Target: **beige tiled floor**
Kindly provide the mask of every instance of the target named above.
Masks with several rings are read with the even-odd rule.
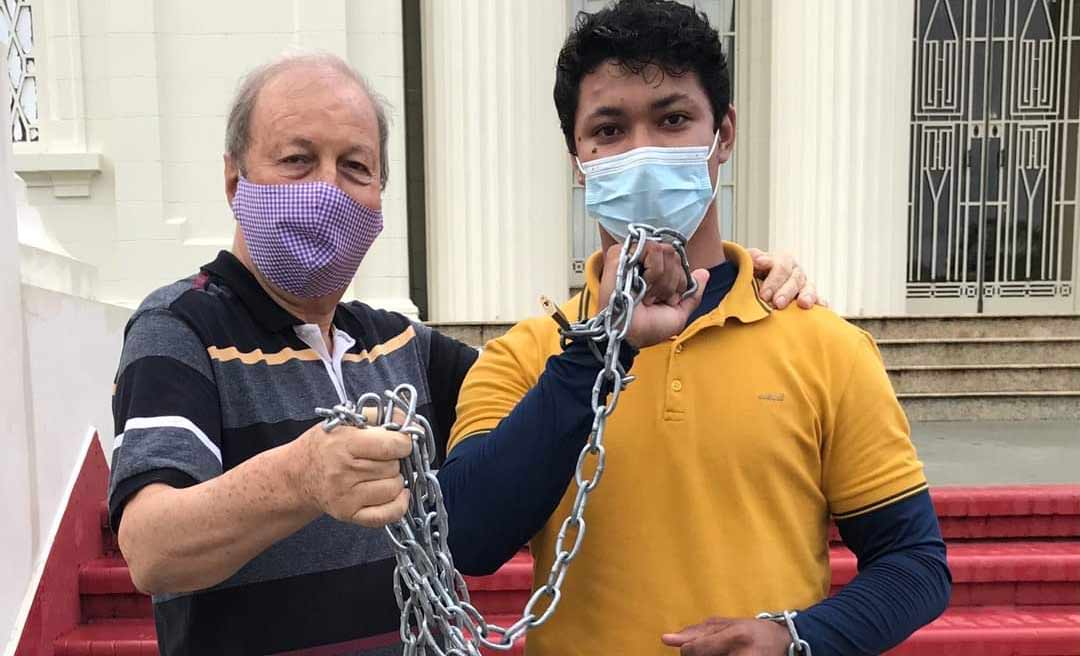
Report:
[[[917,422],[912,424],[912,438],[926,467],[926,472],[931,485],[957,484],[962,485],[1043,483],[1080,483],[1080,422],[1044,421],[1018,422]]]

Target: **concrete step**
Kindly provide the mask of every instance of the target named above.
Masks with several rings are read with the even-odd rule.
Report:
[[[871,333],[877,339],[937,339],[1025,337],[1080,337],[1080,314],[1041,316],[997,316],[975,315],[935,316],[856,317],[847,317],[848,321]],[[478,346],[506,332],[514,324],[510,322],[474,322],[436,323],[428,324],[433,328],[474,346]]]
[[[888,368],[888,373],[896,393],[926,393],[981,392],[1006,390],[1027,391],[1057,391],[1080,390],[1080,364],[1065,365],[982,364],[965,366],[949,365],[901,365]]]
[[[982,421],[1015,420],[1080,420],[1080,391],[1043,391],[1035,392],[1013,391],[987,392],[924,393],[902,393],[897,395],[909,421],[965,421],[978,420]]]
[[[514,322],[459,322],[447,323],[431,322],[426,325],[444,334],[474,347],[481,347],[487,342],[504,334],[514,326]]]
[[[923,339],[1017,337],[1061,337],[1065,336],[1080,337],[1080,314],[1044,316],[997,316],[975,315],[938,316],[858,317],[848,318],[848,321],[868,331],[877,339]]]
[[[989,338],[965,338],[949,339],[937,338],[915,339],[878,339],[878,345],[887,367],[922,365],[1039,364],[1080,364],[1080,337],[1046,337],[1016,338],[993,337]]]

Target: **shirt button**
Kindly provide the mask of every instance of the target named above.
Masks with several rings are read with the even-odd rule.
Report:
[[[675,352],[676,354],[680,354],[682,353],[684,348],[682,344],[678,344],[675,348]]]
[[[680,392],[682,389],[682,384],[680,380],[677,379],[672,382],[671,387],[672,391],[676,392]]]

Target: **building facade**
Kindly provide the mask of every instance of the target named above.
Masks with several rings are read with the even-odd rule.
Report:
[[[557,299],[581,284],[584,260],[598,245],[596,225],[585,213],[552,103],[555,57],[578,12],[598,9],[601,0],[0,0],[0,47],[7,75],[0,88],[0,300],[0,335],[9,347],[7,375],[0,377],[0,425],[10,436],[0,470],[8,519],[0,533],[0,635],[18,635],[81,458],[97,431],[107,454],[111,452],[110,391],[126,317],[149,291],[190,274],[231,243],[235,225],[224,194],[222,158],[226,109],[242,73],[290,48],[329,50],[351,62],[393,106],[384,229],[346,295],[436,322],[508,322],[537,313],[540,293]],[[836,310],[848,315],[1080,313],[1077,189],[1080,170],[1080,1],[1053,0],[695,0],[720,32],[729,54],[737,118],[736,156],[722,168],[718,203],[724,237],[766,249],[794,251]]]
[[[574,182],[551,99],[556,53],[577,11],[601,8],[605,0],[486,1],[478,0],[239,0],[230,3],[133,0],[4,0],[0,26],[13,35],[5,54],[11,87],[15,167],[26,188],[18,191],[23,274],[31,283],[129,307],[157,286],[187,274],[232,242],[233,219],[224,198],[221,159],[225,110],[241,73],[288,48],[315,48],[340,54],[365,74],[394,107],[386,227],[350,289],[349,295],[436,321],[510,321],[535,313],[537,295],[563,296],[580,283],[583,260],[599,241]],[[724,168],[718,200],[725,236],[750,245],[795,251],[833,305],[846,314],[1072,312],[1077,306],[1076,162],[1080,72],[1073,66],[1076,16],[1073,0],[842,0],[808,3],[792,0],[696,0],[723,36],[731,62],[738,119],[736,155]]]

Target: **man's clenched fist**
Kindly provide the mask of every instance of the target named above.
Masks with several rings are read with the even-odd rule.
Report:
[[[382,527],[401,518],[407,510],[409,497],[401,476],[399,460],[411,453],[412,443],[409,435],[376,427],[363,429],[340,425],[328,432],[320,421],[292,443],[297,458],[294,481],[298,494],[319,510],[339,520],[373,528]]]

